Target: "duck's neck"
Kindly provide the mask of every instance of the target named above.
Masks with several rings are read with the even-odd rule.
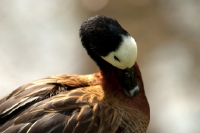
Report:
[[[102,81],[102,85],[105,92],[105,96],[107,94],[112,95],[110,94],[117,95],[125,95],[125,94],[122,88],[121,81],[123,80],[122,75],[122,70],[119,69],[109,64],[105,64],[103,68],[102,70],[101,68]]]
[[[110,64],[101,58],[100,56],[89,50],[87,50],[88,54],[97,64],[99,67],[101,71],[102,78],[101,81],[103,88],[105,92],[105,94],[114,95],[118,94],[117,95],[121,94],[125,95],[125,94],[122,88],[121,81],[123,80],[122,75],[122,70],[115,67]]]
[[[122,102],[125,103],[130,107],[134,107],[138,109],[138,110],[142,112],[149,117],[149,105],[146,97],[145,94],[144,88],[140,71],[138,66],[137,63],[135,63],[133,68],[134,74],[134,78],[136,79],[140,90],[139,91],[136,95],[137,96],[131,97],[127,96],[122,88],[121,81],[125,79],[122,78],[122,70],[116,68],[112,66],[107,66],[106,65],[107,69],[101,70],[102,80],[102,85],[104,92],[105,99],[106,98],[111,98],[109,97],[116,98],[116,100],[124,101]]]

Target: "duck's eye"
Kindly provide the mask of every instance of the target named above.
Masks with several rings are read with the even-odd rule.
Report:
[[[116,56],[114,56],[114,59],[119,62],[120,62],[119,58]]]

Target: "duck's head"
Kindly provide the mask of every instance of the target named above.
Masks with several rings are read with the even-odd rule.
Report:
[[[112,66],[122,70],[123,79],[122,84],[124,92],[129,96],[134,96],[139,90],[139,88],[135,79],[134,80],[133,71],[133,65],[135,64],[137,56],[137,46],[135,41],[129,34],[126,30],[124,30],[116,20],[104,16],[96,15],[98,16],[91,17],[84,21],[81,26],[80,31],[81,42],[91,57],[95,61],[102,71],[105,69],[105,62],[111,64]]]

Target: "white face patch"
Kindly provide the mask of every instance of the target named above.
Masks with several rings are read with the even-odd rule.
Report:
[[[102,58],[114,66],[120,69],[122,69],[131,68],[135,63],[137,56],[137,46],[135,40],[130,36],[126,36],[122,35],[122,40],[123,38],[122,42],[117,50],[115,51],[110,52],[107,56],[101,56]]]

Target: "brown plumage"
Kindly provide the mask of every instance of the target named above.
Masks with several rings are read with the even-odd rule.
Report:
[[[24,132],[33,133],[39,132],[46,133],[100,133],[145,133],[150,119],[149,112],[149,106],[145,94],[140,71],[136,62],[132,68],[134,72],[133,76],[137,83],[140,89],[135,96],[128,96],[124,93],[122,84],[121,83],[123,73],[121,69],[117,68],[105,62],[102,70],[100,66],[101,71],[97,73],[88,75],[68,75],[70,74],[57,75],[34,81],[20,87],[4,98],[0,99],[0,132],[7,133],[26,133]]]

